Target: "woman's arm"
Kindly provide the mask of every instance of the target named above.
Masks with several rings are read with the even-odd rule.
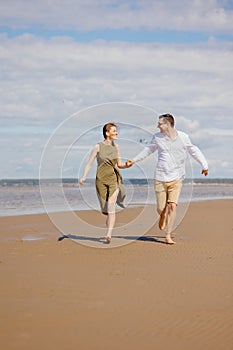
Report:
[[[117,162],[117,164],[118,168],[123,169],[128,168],[132,166],[131,163],[129,166],[126,161],[124,164],[121,159],[120,150],[118,145],[116,145],[118,153]]]
[[[83,185],[86,179],[87,175],[90,170],[94,160],[96,158],[97,154],[99,151],[99,146],[98,144],[94,146],[89,158],[89,159],[84,170],[83,176],[81,178],[79,182],[82,186]]]

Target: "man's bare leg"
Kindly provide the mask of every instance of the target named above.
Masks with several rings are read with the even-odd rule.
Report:
[[[159,226],[160,230],[164,230],[166,226],[166,222],[167,220],[166,216],[167,206],[165,206],[165,208],[161,211],[159,211],[160,218],[159,222]]]
[[[176,243],[172,240],[171,236],[176,218],[176,207],[177,207],[176,203],[171,202],[169,203],[168,204],[168,210],[166,222],[167,229],[165,241],[168,244],[174,244]]]
[[[164,230],[166,226],[166,220],[167,202],[167,193],[165,183],[155,180],[155,188],[157,207],[157,211],[160,216],[160,219],[158,225],[160,229],[160,230]]]

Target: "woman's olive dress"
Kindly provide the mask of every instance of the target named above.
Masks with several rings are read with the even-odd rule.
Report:
[[[117,161],[118,153],[117,148],[114,142],[108,145],[100,141],[99,146],[99,151],[97,154],[97,162],[96,185],[96,189],[101,208],[102,213],[106,215],[108,214],[108,202],[109,198],[113,195],[115,191],[119,188],[119,193],[117,199],[117,204],[124,208],[123,202],[125,197],[125,193],[124,188],[122,184],[122,178],[120,173],[117,167]]]

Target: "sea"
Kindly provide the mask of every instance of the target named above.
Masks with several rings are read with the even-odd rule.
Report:
[[[0,180],[0,216],[12,216],[30,214],[34,214],[72,210],[99,210],[99,206],[98,199],[96,195],[94,179],[88,179],[84,185],[80,186],[76,178],[66,179],[46,179],[42,180],[36,179],[6,179]],[[203,178],[201,179],[185,179],[182,189],[179,202],[189,202],[223,199],[233,199],[233,179],[209,179]],[[126,194],[125,205],[127,207],[139,206],[149,204],[155,204],[154,183],[154,179],[124,179],[124,185]]]

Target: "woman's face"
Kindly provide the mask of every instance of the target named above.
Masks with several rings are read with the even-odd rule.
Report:
[[[116,140],[118,135],[118,132],[116,127],[114,126],[112,126],[108,132],[106,134],[108,139],[111,140]]]

